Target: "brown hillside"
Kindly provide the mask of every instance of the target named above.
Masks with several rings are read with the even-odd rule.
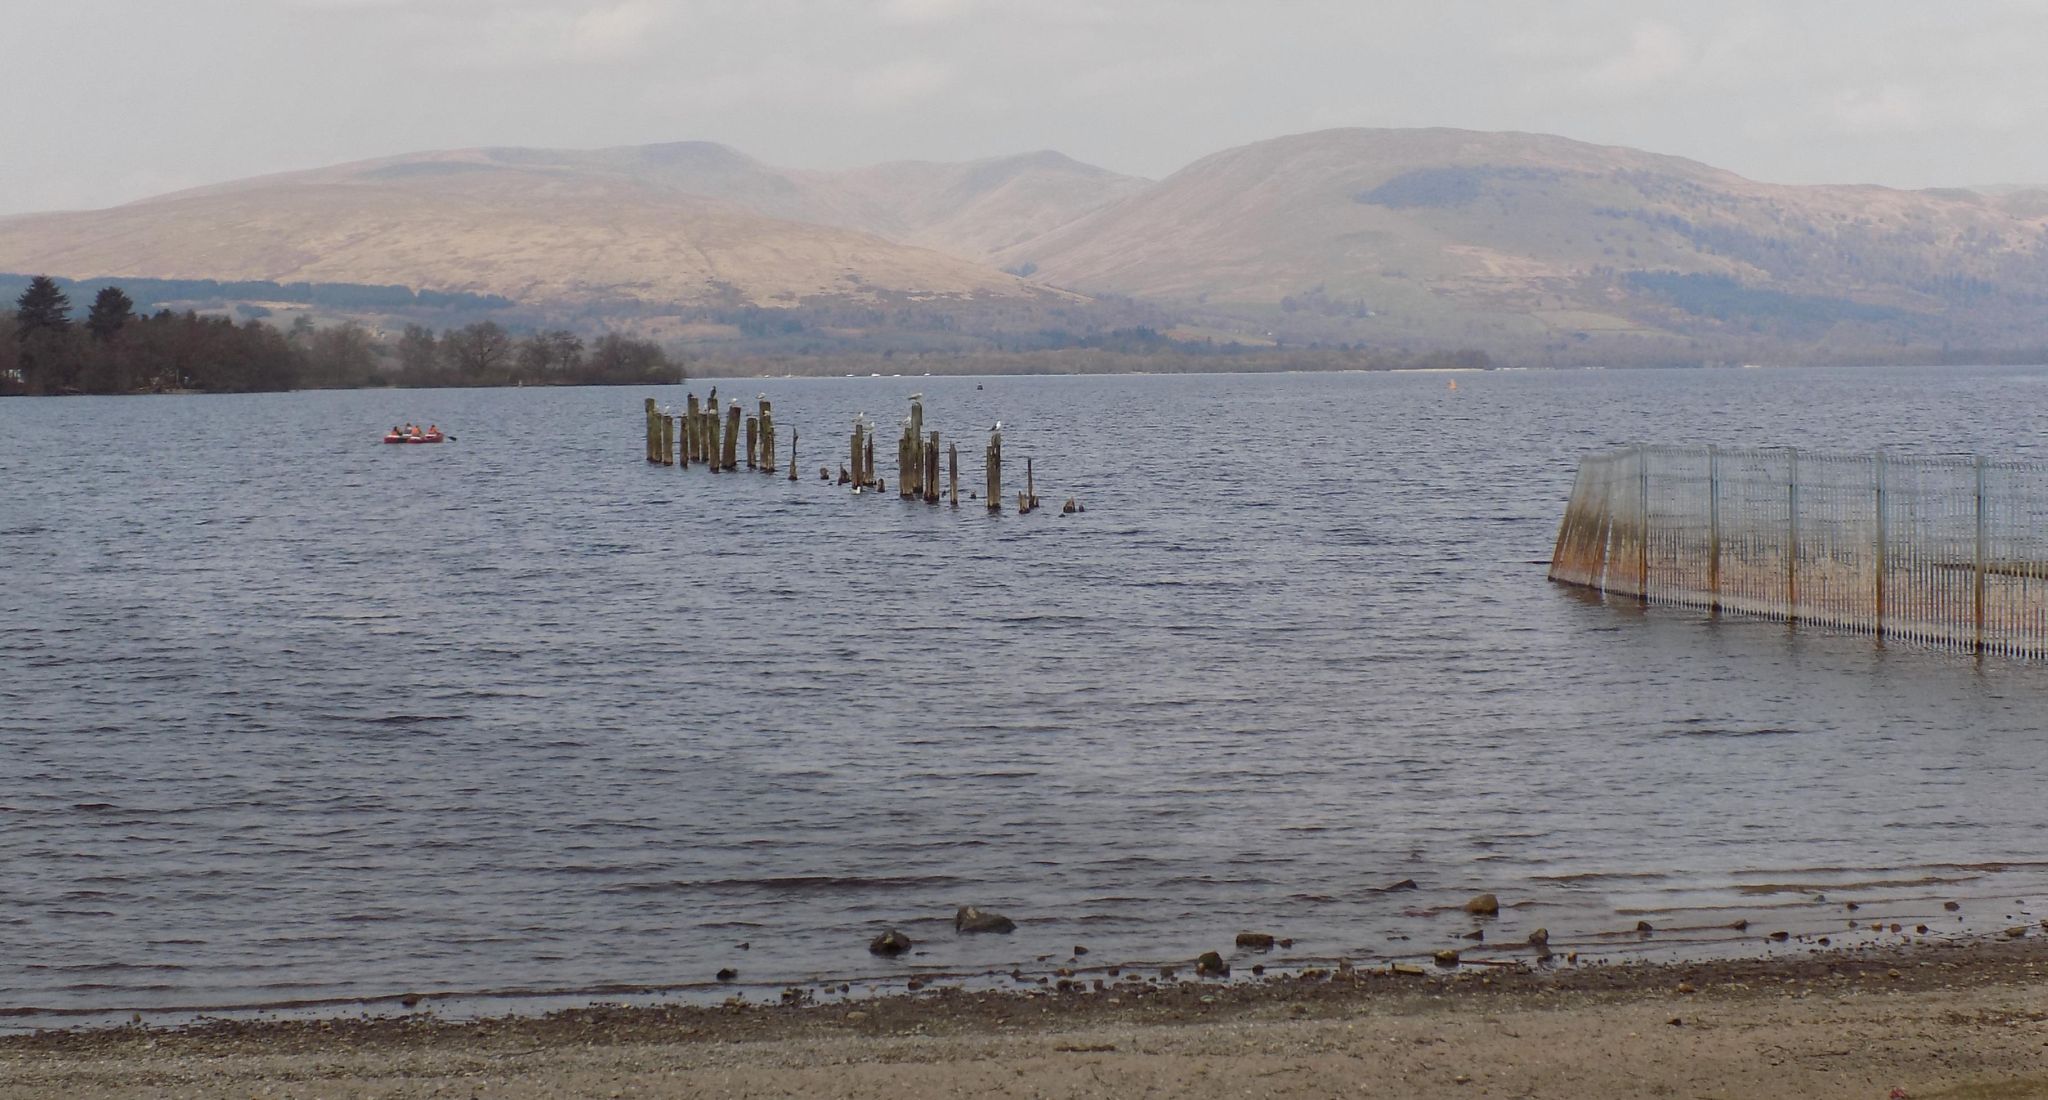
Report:
[[[2018,197],[1995,201],[1970,192],[1906,192],[1873,187],[1799,187],[1762,184],[1688,160],[1548,136],[1438,130],[1329,130],[1256,143],[1209,156],[1125,201],[997,255],[1005,267],[1033,264],[1040,281],[1086,292],[1111,292],[1179,303],[1339,339],[1421,338],[1506,346],[1593,332],[1696,335],[1761,332],[1778,338],[1817,339],[1843,328],[1905,332],[1918,339],[2028,339],[2032,303],[2048,290],[2042,204]]]
[[[395,159],[210,187],[106,210],[0,219],[0,269],[85,277],[104,275],[389,284],[494,293],[529,302],[625,299],[646,302],[747,301],[771,305],[811,297],[1031,297],[1045,294],[987,266],[850,230],[771,217],[734,203],[663,186],[656,173],[562,164],[556,156],[480,150]],[[734,178],[730,189],[745,192],[751,184]]]

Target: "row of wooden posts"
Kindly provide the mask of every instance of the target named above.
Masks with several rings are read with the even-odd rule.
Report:
[[[738,445],[744,424],[746,468],[777,473],[775,426],[771,402],[762,395],[757,414],[745,415],[735,399],[721,420],[714,387],[706,403],[690,394],[685,412],[669,415],[650,397],[646,399],[648,462],[687,467],[694,461],[714,471],[739,469]],[[919,499],[935,504],[941,500],[940,435],[936,430],[924,433],[922,395],[914,396],[898,442],[898,493],[902,499]],[[863,414],[856,417],[851,436],[848,464],[841,466],[838,482],[860,492],[880,492],[887,488],[876,472],[873,429]],[[1002,435],[1000,421],[991,430],[985,452],[986,508],[993,513],[1002,509]],[[958,445],[945,447],[945,495],[955,508],[960,504]],[[1026,459],[1026,488],[1017,495],[1020,515],[1039,508],[1032,460]],[[788,480],[797,481],[796,431],[792,428],[788,464]],[[829,468],[820,468],[821,479],[830,479]],[[1070,500],[1065,511],[1078,510]]]
[[[647,436],[647,458],[650,463],[687,467],[694,461],[715,472],[738,470],[741,459],[738,449],[744,419],[745,468],[773,474],[777,471],[776,429],[770,400],[761,396],[757,413],[745,416],[738,400],[731,401],[722,426],[714,388],[704,403],[691,393],[685,412],[670,415],[659,408],[655,398],[646,398]],[[787,479],[797,480],[796,446],[798,433],[792,428]]]

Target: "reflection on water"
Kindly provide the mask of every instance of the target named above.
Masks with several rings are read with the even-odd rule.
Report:
[[[800,432],[801,481],[647,467],[638,455],[641,390],[459,391],[0,401],[0,1007],[52,1009],[225,1005],[428,990],[553,989],[702,982],[728,964],[757,980],[1003,966],[1088,943],[1096,958],[1188,958],[1247,928],[1273,930],[1319,956],[1419,956],[1472,927],[1456,906],[1481,889],[1508,905],[1488,936],[1641,951],[1640,918],[1671,942],[1760,951],[1764,927],[1843,931],[1843,899],[1861,899],[1860,919],[1997,923],[2048,882],[2039,854],[2048,669],[1593,599],[1542,579],[1577,454],[1640,439],[1932,453],[2038,451],[2037,372],[1973,371],[1534,372],[1478,375],[1272,377],[743,381]],[[1083,500],[1086,514],[988,517],[821,485],[857,410],[887,422],[912,387],[926,393],[929,423],[970,455],[998,416],[1011,462],[1035,458],[1042,498]],[[452,425],[460,441],[432,449],[377,446],[380,427],[406,418]],[[1015,936],[954,938],[950,913],[971,902],[1017,917]],[[925,953],[882,963],[864,945],[884,924],[905,929]]]

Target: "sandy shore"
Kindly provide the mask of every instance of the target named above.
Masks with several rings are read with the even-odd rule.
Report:
[[[1044,1096],[1705,1097],[1980,1098],[2048,1097],[2048,941],[2037,928],[2021,939],[1684,964],[1525,968],[1459,968],[1455,973],[1340,969],[1229,983],[1122,974],[1102,990],[989,992],[949,989],[838,1004],[594,1007],[540,1017],[451,1022],[423,1013],[372,1019],[208,1023],[184,1028],[46,1032],[0,1039],[0,1098],[87,1097],[857,1097]]]

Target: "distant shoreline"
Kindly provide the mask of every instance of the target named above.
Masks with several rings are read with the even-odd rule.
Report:
[[[599,387],[621,389],[694,385],[701,382],[728,380],[815,380],[937,378],[983,379],[1014,378],[1231,376],[1336,374],[1396,374],[1576,373],[1586,371],[1734,371],[1736,366],[1656,364],[1571,366],[1494,364],[1483,366],[1262,366],[1231,364],[1209,369],[1170,371],[1137,369],[1032,371],[1002,370],[845,372],[833,371],[799,373],[764,370],[727,369],[731,364],[703,364],[705,369],[673,382],[606,382],[522,385],[420,385],[406,384],[237,391],[183,390],[136,390],[117,393],[77,393],[31,394],[0,392],[0,397],[190,397],[341,392],[436,390],[544,390]],[[1835,363],[1751,365],[1739,369],[1794,370],[1863,369],[1911,369],[1940,370],[1991,367],[2011,368],[2048,367],[2048,362],[1999,362],[1967,363],[1901,362],[1848,364]]]

